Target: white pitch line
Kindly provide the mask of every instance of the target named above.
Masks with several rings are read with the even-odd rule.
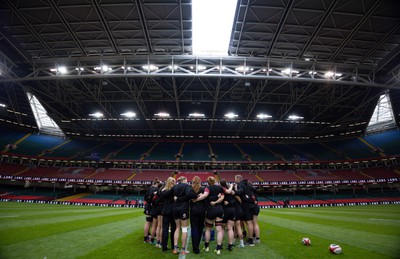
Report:
[[[9,216],[0,216],[0,218],[11,218],[20,217],[17,215],[13,215]]]

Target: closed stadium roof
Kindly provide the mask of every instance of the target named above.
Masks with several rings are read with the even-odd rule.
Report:
[[[23,1],[1,0],[0,7],[0,101],[7,107],[0,107],[1,122],[26,127],[37,125],[26,95],[27,90],[37,98],[57,125],[68,134],[88,136],[139,136],[211,138],[261,138],[272,137],[294,139],[333,138],[364,133],[380,96],[387,92],[392,105],[397,126],[400,118],[400,3],[395,0],[303,0],[266,1],[258,0],[238,0],[229,43],[228,56],[193,56],[192,4],[190,0],[151,0],[147,1],[107,0],[75,0]],[[102,113],[102,118],[88,115]],[[237,115],[231,118],[224,117],[229,113]],[[160,118],[160,113],[170,114]],[[257,117],[260,113],[269,116]],[[134,114],[129,117],[120,114]]]

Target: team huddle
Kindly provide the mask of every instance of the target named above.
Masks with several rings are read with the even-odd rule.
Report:
[[[170,239],[173,254],[187,255],[187,251],[188,233],[191,237],[193,253],[200,254],[200,240],[204,239],[204,251],[209,253],[214,225],[215,233],[216,247],[214,251],[217,255],[221,254],[223,240],[226,230],[229,251],[233,250],[235,239],[239,239],[238,247],[242,248],[246,245],[253,246],[260,241],[260,231],[258,223],[258,215],[260,211],[256,196],[256,189],[245,179],[240,175],[235,175],[235,183],[231,184],[222,179],[218,185],[215,178],[211,176],[207,178],[207,186],[201,186],[201,179],[196,175],[189,184],[186,177],[181,177],[176,181],[174,177],[169,177],[163,185],[157,178],[146,192],[144,199],[146,203],[144,212],[146,216],[146,222],[144,228],[144,242],[154,244],[164,251],[168,251],[168,239]],[[181,245],[179,248],[179,239],[181,235]],[[243,239],[247,236],[246,243]],[[190,221],[190,233],[189,228]]]

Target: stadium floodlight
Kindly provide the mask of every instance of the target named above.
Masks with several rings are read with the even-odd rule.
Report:
[[[164,117],[168,117],[171,115],[169,113],[161,112],[154,114],[155,116]]]
[[[143,69],[149,71],[153,71],[158,70],[158,67],[152,64],[148,65],[146,65],[142,66]]]
[[[94,70],[96,70],[104,72],[110,71],[113,69],[107,65],[104,65],[100,66],[94,67]]]
[[[174,66],[170,65],[167,67],[171,70],[175,70],[179,68],[178,67],[177,65],[172,65]]]
[[[291,115],[287,118],[290,120],[297,120],[304,119],[304,117],[295,115]]]
[[[234,113],[231,112],[226,114],[225,113],[224,117],[231,119],[238,117],[238,115]]]
[[[253,70],[253,69],[247,66],[240,66],[234,69],[239,72],[247,72],[251,70]]]
[[[103,117],[103,113],[99,112],[94,113],[90,114],[89,115],[89,116],[97,118],[99,118]]]
[[[65,66],[62,66],[58,67],[57,71],[61,74],[66,74],[67,72],[67,68]]]
[[[68,71],[66,67],[64,66],[59,66],[61,67],[54,68],[50,68],[51,73],[52,72],[56,72],[62,74],[66,74]]]
[[[6,108],[6,105],[2,103],[0,103],[0,107],[2,108]]]
[[[228,56],[229,43],[237,4],[237,0],[192,0],[192,13],[193,55],[202,56]]]
[[[327,71],[325,74],[325,77],[329,78],[334,77],[338,77],[342,76],[342,73],[339,73],[331,71]]]
[[[124,112],[126,113],[122,113],[121,116],[126,116],[124,117],[131,118],[136,117],[136,113],[132,112]]]
[[[189,117],[197,117],[195,118],[205,117],[205,114],[201,113],[198,113],[194,112],[196,113],[191,113],[190,112]]]
[[[198,71],[202,71],[206,70],[207,67],[204,65],[198,65],[197,68]]]
[[[129,67],[121,66],[121,69],[131,71],[132,69],[132,67],[128,66]]]
[[[272,116],[267,114],[266,114],[261,113],[257,115],[257,118],[262,119],[272,118]]]
[[[297,74],[300,72],[297,70],[295,70],[291,68],[287,68],[281,71],[282,73],[288,75],[293,74]]]

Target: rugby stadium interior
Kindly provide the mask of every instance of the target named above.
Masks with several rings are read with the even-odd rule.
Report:
[[[113,206],[134,206],[135,202],[126,205],[127,200],[138,200],[152,180],[184,175],[190,180],[197,174],[204,183],[209,175],[232,182],[236,174],[241,174],[258,188],[260,205],[267,207],[282,206],[284,198],[290,198],[292,206],[400,202],[400,3],[396,0],[304,0],[227,0],[232,6],[223,5],[225,15],[215,3],[203,0],[75,0],[23,1],[1,0],[0,8],[0,200],[5,201],[20,201]],[[218,47],[218,35],[228,34],[222,49]],[[201,4],[207,3],[205,13],[197,13]],[[198,34],[199,28],[205,29],[205,34]]]

